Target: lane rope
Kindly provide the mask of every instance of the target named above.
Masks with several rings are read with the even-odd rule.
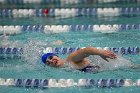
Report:
[[[138,79],[134,81],[130,79],[78,79],[77,83],[74,79],[10,79],[12,78],[6,79],[0,78],[0,86],[10,86],[17,87],[32,88],[50,88],[54,87],[58,88],[71,87],[77,86],[75,87],[86,87],[90,88],[95,87],[102,88],[107,87],[105,88],[120,87],[127,87],[136,86],[140,86],[140,79]]]
[[[17,58],[17,59],[22,57],[23,54],[24,56],[24,49],[22,48],[8,48],[10,47],[6,48],[0,47],[0,59],[10,59]],[[117,54],[122,55],[136,55],[140,53],[140,48],[138,47],[107,47],[101,48],[103,47],[96,47],[99,49],[109,50]],[[63,55],[65,54],[69,54],[75,51],[80,49],[80,47],[45,47],[47,48],[43,48],[41,51],[42,54],[45,53],[51,52],[57,54]],[[84,48],[83,46],[82,48]],[[39,49],[38,51],[40,51]]]
[[[30,32],[38,32],[47,34],[54,33],[60,33],[75,32],[94,32],[99,33],[97,32],[104,33],[111,33],[120,32],[134,30],[139,30],[140,28],[140,24],[115,24],[109,25],[111,24],[106,25],[104,24],[98,25],[94,24],[96,25],[11,25],[7,26],[9,25],[3,25],[5,26],[0,25],[0,34],[10,34],[8,35],[18,34]]]
[[[120,0],[1,0],[0,3],[5,4],[51,4],[49,3],[53,4],[57,4],[55,5],[61,4],[59,5],[68,4],[74,4],[85,3],[83,4],[90,3],[94,4],[105,3],[115,3],[113,2],[118,3],[126,3],[124,4],[131,3],[139,3],[139,0],[122,0],[124,1]]]
[[[56,5],[60,4],[62,5],[65,4],[74,4],[85,3],[89,0],[1,0],[0,2],[3,4],[58,4]]]
[[[113,8],[54,8],[38,9],[0,9],[0,17],[5,18],[3,17],[9,18],[13,18],[30,17],[55,17],[66,18],[80,16],[95,16],[93,15],[102,16],[113,16],[130,15],[138,15],[139,17],[140,13],[140,7],[126,7],[120,8],[117,7]]]

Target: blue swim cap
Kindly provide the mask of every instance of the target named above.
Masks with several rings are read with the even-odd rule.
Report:
[[[48,54],[43,54],[42,58],[42,62],[45,64],[46,64],[46,60],[49,56],[56,55],[53,53],[46,53]]]

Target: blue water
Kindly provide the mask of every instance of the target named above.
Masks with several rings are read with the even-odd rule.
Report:
[[[72,71],[48,67],[45,67],[41,65],[40,60],[34,60],[39,55],[33,56],[32,52],[33,54],[34,52],[30,50],[32,50],[36,47],[38,48],[43,46],[44,47],[49,47],[47,46],[56,47],[78,47],[76,46],[83,47],[89,46],[102,47],[107,47],[105,46],[112,47],[131,47],[140,46],[140,38],[139,40],[140,35],[139,30],[129,30],[131,31],[121,32],[111,33],[107,34],[91,32],[72,32],[56,34],[47,34],[31,32],[27,33],[9,36],[9,39],[5,42],[1,42],[0,45],[7,43],[7,47],[13,46],[18,47],[24,47],[26,51],[28,49],[27,54],[23,54],[23,55],[22,59],[10,59],[0,60],[0,77],[3,78],[35,78],[42,79],[46,78],[50,79],[51,78],[58,79],[62,78],[66,79],[71,78],[75,80],[77,80],[81,78],[91,78],[95,79],[104,78],[115,78],[113,79],[120,78],[124,79],[128,78],[134,80],[139,79],[140,77],[140,72],[139,74],[140,69],[121,69],[109,71],[106,71],[95,74],[83,73],[76,71]],[[128,23],[126,24],[132,23],[137,24],[135,23],[140,23],[139,16],[135,17],[135,16],[128,17],[128,16],[115,17],[109,18],[111,17],[104,17],[100,18],[89,16],[91,17],[84,17],[80,16],[82,17],[69,18],[65,19],[43,18],[31,18],[9,19],[0,19],[0,24],[3,25],[29,25],[42,24],[40,25],[53,24],[119,24]],[[81,93],[133,93],[139,93],[140,89],[139,87],[131,87],[111,88],[80,88],[76,87],[68,88],[61,88],[39,89],[34,89],[28,88],[30,89],[12,87],[4,86],[0,86],[0,92],[3,93],[47,93]],[[139,55],[124,55],[125,58],[130,59],[131,59],[133,63],[138,64],[140,59]],[[54,45],[51,43],[56,41],[59,40],[63,41],[63,44],[59,45]],[[59,55],[60,57],[64,58],[68,55]],[[42,45],[38,45],[38,43],[40,44]]]

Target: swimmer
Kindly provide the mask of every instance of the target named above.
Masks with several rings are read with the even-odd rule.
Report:
[[[87,57],[91,55],[97,55],[101,57],[103,59],[107,61],[105,62],[109,62],[108,59],[108,58],[110,59],[114,59],[114,61],[117,57],[116,54],[115,54],[108,50],[98,49],[94,47],[85,47],[87,48],[80,49],[74,52],[73,52],[64,60],[59,57],[56,54],[52,53],[48,53],[43,55],[42,58],[42,62],[46,65],[53,67],[57,67],[58,68],[66,66],[66,64],[70,64],[67,66],[71,65],[71,67],[77,70],[84,72],[92,73],[96,73],[99,72],[100,68],[100,66],[94,64],[89,61]]]

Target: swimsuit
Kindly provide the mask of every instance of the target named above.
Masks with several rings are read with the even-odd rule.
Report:
[[[82,72],[91,73],[98,73],[100,71],[100,67],[98,65],[92,64],[90,64],[81,69],[76,69],[78,70]],[[74,66],[69,63],[71,62],[66,62],[64,65],[64,67],[68,67],[72,69],[75,69],[75,67]]]
[[[99,72],[99,68],[101,67],[94,65],[89,65],[81,69],[77,69],[80,71],[90,73],[95,73]]]

